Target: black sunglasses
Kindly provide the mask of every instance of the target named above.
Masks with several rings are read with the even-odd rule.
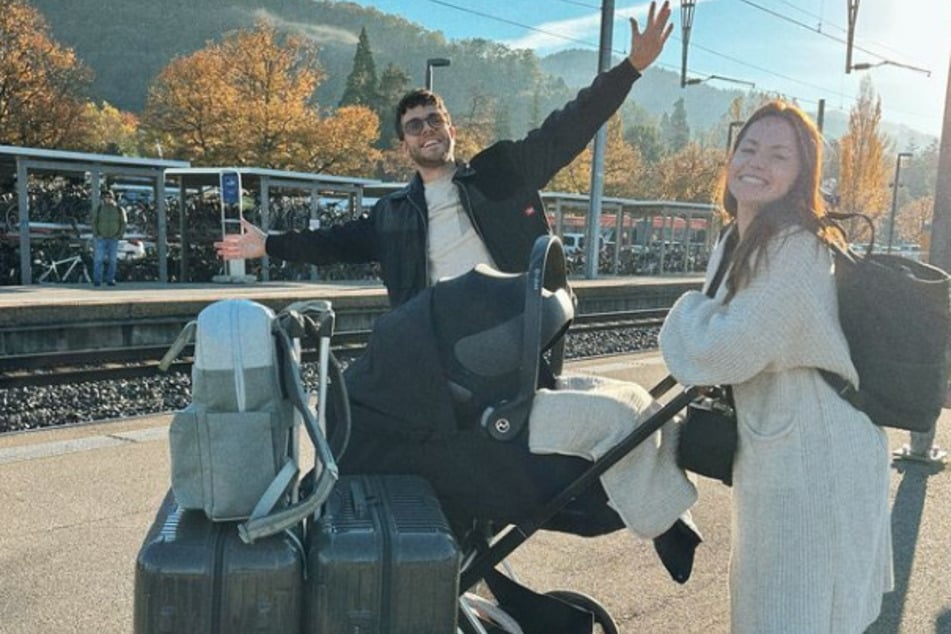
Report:
[[[424,118],[415,118],[407,120],[403,124],[403,129],[404,133],[414,136],[421,134],[424,128],[424,124],[435,130],[443,129],[448,124],[448,120],[445,116],[438,112],[433,112]]]

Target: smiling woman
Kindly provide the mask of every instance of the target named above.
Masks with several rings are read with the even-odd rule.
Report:
[[[782,632],[811,632],[815,634],[860,634],[879,616],[883,594],[892,587],[891,534],[889,512],[889,458],[885,434],[867,416],[839,396],[823,379],[822,370],[858,380],[839,318],[833,262],[823,221],[824,211],[819,189],[821,148],[817,126],[796,106],[775,100],[757,109],[741,130],[726,172],[723,206],[731,221],[709,260],[708,277],[725,261],[726,279],[712,297],[698,291],[685,292],[670,311],[660,334],[660,347],[671,374],[683,385],[731,386],[738,439],[733,471],[733,514],[730,589],[732,634],[776,634]],[[726,255],[726,246],[738,232],[739,241],[732,256]]]
[[[788,194],[799,176],[801,163],[795,129],[787,120],[774,116],[760,118],[745,129],[728,168],[728,187],[736,200],[738,229],[740,236],[744,235],[749,225],[763,207],[779,200]]]

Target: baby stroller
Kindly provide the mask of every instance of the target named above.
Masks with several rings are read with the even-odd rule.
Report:
[[[676,396],[595,462],[568,455],[535,455],[528,450],[528,422],[538,388],[553,389],[563,367],[564,336],[574,316],[574,299],[567,284],[564,253],[559,239],[545,235],[535,243],[526,274],[503,274],[481,265],[465,275],[441,282],[377,321],[366,353],[345,372],[351,419],[348,442],[339,463],[341,474],[416,474],[431,482],[464,554],[459,587],[462,595],[484,581],[500,606],[526,634],[591,632],[595,622],[606,632],[618,631],[609,614],[597,601],[578,592],[550,596],[533,593],[496,569],[505,558],[541,528],[588,537],[606,534],[625,527],[620,515],[609,505],[600,477],[697,397],[691,388]],[[465,594],[460,600],[459,629],[466,634],[513,631],[486,624]],[[689,531],[670,536],[674,545],[684,543],[690,558],[699,538]],[[665,383],[657,388],[655,398],[671,386]]]

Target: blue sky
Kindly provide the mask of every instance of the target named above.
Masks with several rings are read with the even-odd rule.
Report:
[[[848,0],[698,0],[694,9],[688,52],[688,76],[705,77],[716,75],[754,83],[756,89],[795,98],[808,110],[815,110],[818,99],[825,99],[827,110],[848,111],[857,95],[861,78],[869,74],[882,102],[884,118],[936,136],[941,132],[951,51],[951,0],[861,0],[858,7],[852,63],[885,63],[869,70],[845,73]],[[533,50],[543,56],[564,48],[598,48],[601,0],[353,0],[359,4],[401,16],[428,29],[441,32],[449,39],[479,37]],[[644,23],[648,2],[625,3],[616,0],[612,47],[617,54],[626,53],[630,42],[627,17],[634,16]],[[680,74],[683,42],[680,1],[672,1],[672,16],[675,29],[657,65]],[[712,79],[709,84],[726,88],[743,88],[742,84]],[[930,76],[909,67],[930,71]]]

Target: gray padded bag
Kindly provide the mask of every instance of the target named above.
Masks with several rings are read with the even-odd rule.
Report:
[[[328,302],[294,304],[277,316],[270,308],[246,299],[227,299],[210,304],[185,329],[162,363],[165,368],[190,340],[195,339],[191,404],[174,415],[170,428],[171,487],[181,508],[203,510],[212,521],[249,520],[238,527],[243,540],[250,541],[291,527],[316,510],[327,496],[337,476],[337,468],[324,436],[324,413],[329,335],[321,338],[321,384],[316,418],[311,410],[299,376],[301,331],[289,332],[288,324],[302,324],[302,314],[318,315],[318,321],[333,316]],[[302,421],[315,444],[317,481],[312,493],[303,500],[298,500],[300,466],[298,438]]]

